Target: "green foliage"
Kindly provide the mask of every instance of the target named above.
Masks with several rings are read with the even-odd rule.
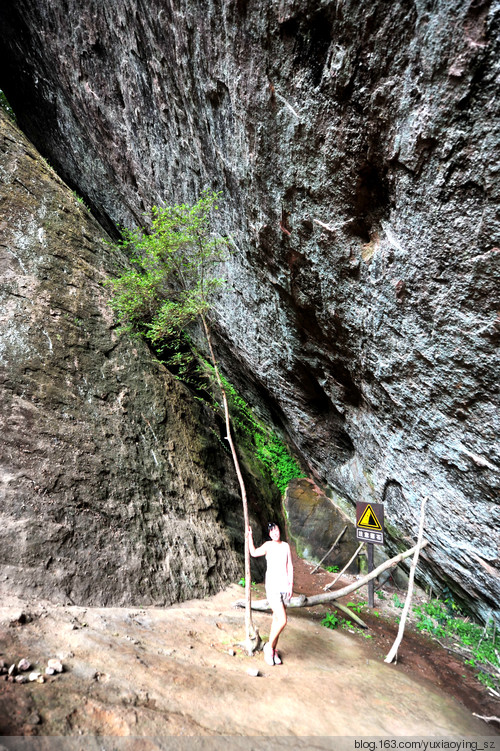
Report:
[[[184,204],[171,207],[154,207],[145,216],[150,229],[123,230],[123,240],[117,245],[129,256],[133,267],[119,277],[108,282],[112,290],[111,304],[121,331],[150,339],[166,366],[180,379],[198,391],[214,409],[220,411],[221,407],[210,393],[210,383],[215,371],[214,367],[197,354],[189,335],[189,327],[199,317],[208,313],[214,294],[224,285],[224,279],[215,275],[227,253],[227,239],[212,236],[210,229],[210,216],[217,208],[218,194],[205,191],[194,206]],[[227,397],[233,426],[254,454],[262,468],[283,493],[291,479],[303,475],[298,464],[279,437],[254,416],[249,406],[230,383],[220,376]]]
[[[16,119],[14,112],[7,99],[3,91],[0,90],[0,108],[3,109],[14,122]]]
[[[367,603],[366,601],[361,601],[357,603],[355,602],[348,602],[347,605],[350,609],[359,614]]]
[[[89,207],[85,204],[84,199],[75,191],[73,191],[73,195],[76,201],[80,204],[89,212],[91,212],[90,211]]]
[[[336,573],[339,571],[339,567],[336,565],[332,566],[329,566],[325,567],[325,570],[331,573]]]
[[[500,666],[500,662],[496,645],[496,631],[492,620],[484,627],[460,615],[459,610],[451,597],[448,594],[445,601],[435,599],[421,606],[416,606],[412,609],[417,616],[416,626],[418,630],[428,633],[437,638],[448,638],[460,643],[462,649],[469,655],[465,663],[475,667],[483,666],[483,670],[479,671],[478,678],[484,685],[499,688],[498,678],[496,683],[488,676],[487,668],[492,667],[497,673]]]
[[[480,671],[477,676],[477,680],[487,688],[497,689],[498,685],[492,677],[488,674]]]
[[[243,587],[245,587],[246,583],[246,580],[244,576],[242,576],[239,581],[238,584]],[[251,586],[252,588],[256,587],[256,582],[254,581],[251,582]]]
[[[396,607],[402,609],[404,608],[404,603],[400,601],[400,600],[397,594],[395,593],[393,596],[393,603],[395,606]]]
[[[224,283],[222,278],[216,277],[215,270],[224,259],[227,246],[225,239],[211,235],[210,214],[217,209],[218,194],[204,191],[198,201],[192,206],[185,204],[168,207],[155,206],[145,215],[149,230],[140,229],[123,230],[123,240],[117,245],[129,255],[133,268],[118,278],[109,282],[113,293],[111,304],[122,331],[134,332],[143,335],[157,345],[164,346],[184,335],[187,327],[199,316],[208,313],[212,296]]]
[[[283,495],[289,483],[292,479],[305,476],[295,458],[291,456],[285,444],[280,440],[276,434],[262,431],[255,433],[256,453],[258,458],[269,470],[275,482]]]
[[[378,599],[382,600],[386,599],[384,594],[381,590],[377,590],[376,593]]]
[[[283,495],[291,479],[305,476],[297,461],[290,453],[285,443],[261,421],[255,416],[251,408],[242,398],[231,383],[222,377],[234,426],[243,441],[254,454],[262,468],[263,472],[268,474]]]
[[[332,629],[336,629],[339,624],[339,620],[338,616],[333,613],[327,613],[323,619],[322,618],[321,624],[325,627]]]
[[[373,635],[367,633],[362,629],[358,628],[352,621],[346,618],[338,616],[335,614],[330,612],[325,615],[320,624],[327,628],[334,629],[339,627],[346,630],[353,631],[358,634],[362,634],[364,638],[369,639],[373,638]],[[359,612],[366,603],[367,602],[355,603],[350,602],[348,606]]]

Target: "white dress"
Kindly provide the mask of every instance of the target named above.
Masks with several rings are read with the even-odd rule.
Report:
[[[286,594],[290,588],[287,563],[290,550],[288,543],[282,541],[280,542],[273,541],[268,544],[266,552],[266,557],[267,565],[265,582],[266,594]]]

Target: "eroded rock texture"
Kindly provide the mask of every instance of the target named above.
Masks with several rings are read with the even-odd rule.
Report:
[[[4,0],[0,14],[4,36],[0,82],[18,115],[20,125],[106,224],[140,222],[141,211],[156,202],[192,199],[205,184],[225,192],[220,230],[232,234],[235,251],[228,265],[231,293],[220,300],[217,311],[221,350],[228,374],[284,429],[316,477],[334,498],[384,501],[392,542],[405,546],[416,534],[421,497],[428,494],[426,575],[450,586],[484,616],[499,605],[499,508],[498,391],[499,281],[497,151],[498,2],[491,0],[339,1],[166,0],[78,3],[74,0]]]
[[[0,469],[1,505],[0,510],[1,590],[84,604],[164,603],[217,591],[222,585],[236,578],[240,569],[233,549],[229,521],[237,514],[239,503],[231,466],[221,451],[213,418],[160,364],[156,364],[144,344],[117,338],[102,282],[117,262],[102,240],[103,230],[22,135],[0,112],[0,184],[2,221],[0,226],[1,302],[0,335],[0,430],[2,446]]]

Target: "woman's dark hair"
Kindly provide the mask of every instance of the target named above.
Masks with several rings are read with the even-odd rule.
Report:
[[[274,528],[279,526],[274,522],[269,522],[267,526],[269,531]]]

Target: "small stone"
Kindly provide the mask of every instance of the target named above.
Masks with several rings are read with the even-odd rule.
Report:
[[[14,679],[16,683],[23,684],[28,682],[28,678],[24,675],[16,675]]]
[[[41,673],[37,671],[32,671],[28,676],[28,680],[31,682],[37,681],[41,674]]]
[[[37,677],[37,682],[41,684],[45,683],[46,678],[42,675],[39,675],[38,679]]]
[[[55,674],[56,671],[51,667],[47,667],[45,670],[45,674],[50,676]]]
[[[260,674],[259,670],[255,668],[248,668],[247,670],[247,674],[252,677],[258,677]]]
[[[23,671],[28,671],[31,667],[31,663],[26,659],[24,658],[19,661],[18,666],[18,670]]]
[[[64,668],[62,664],[59,659],[58,659],[53,658],[48,660],[48,667],[53,669],[56,673],[62,673]]]
[[[228,653],[231,656],[235,656],[236,653],[235,652],[233,649],[230,649],[229,648]]]
[[[32,726],[37,725],[41,723],[41,719],[40,715],[36,712],[34,712],[28,717],[27,722],[27,724]]]
[[[16,670],[16,666],[17,665],[13,664],[9,667],[8,672],[8,674],[9,676],[13,676],[15,674]]]

